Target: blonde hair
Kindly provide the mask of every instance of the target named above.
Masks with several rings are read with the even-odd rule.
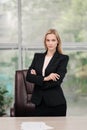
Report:
[[[57,51],[61,54],[63,54],[62,48],[62,44],[61,39],[57,31],[58,30],[53,29],[49,29],[45,35],[44,40],[45,49],[47,50],[46,42],[46,38],[48,34],[54,34],[56,37],[58,42]]]

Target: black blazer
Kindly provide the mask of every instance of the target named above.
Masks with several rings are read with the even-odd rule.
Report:
[[[47,52],[43,53],[37,53],[35,54],[31,65],[28,70],[26,78],[26,80],[30,82],[35,84],[34,90],[32,96],[31,101],[37,105],[39,105],[42,99],[43,98],[45,102],[48,106],[55,106],[61,104],[65,104],[66,102],[61,86],[61,84],[63,80],[63,78],[64,78],[67,71],[67,65],[69,58],[67,55],[60,54],[56,51],[49,63],[45,70],[45,76],[47,76],[51,73],[58,73],[60,75],[60,79],[56,81],[43,81],[44,77],[42,75],[42,69],[46,53]],[[30,73],[31,68],[32,69],[35,69],[37,74],[38,75],[34,75]]]

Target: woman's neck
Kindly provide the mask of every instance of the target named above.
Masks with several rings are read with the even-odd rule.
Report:
[[[48,49],[47,54],[47,56],[53,56],[56,50],[50,51]]]

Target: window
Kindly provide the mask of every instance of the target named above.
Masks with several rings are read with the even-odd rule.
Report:
[[[59,32],[62,38],[63,44],[63,46],[67,46],[67,45],[71,46],[72,45],[79,46],[79,44],[85,44],[87,41],[87,32],[86,30],[87,22],[86,16],[87,18],[87,13],[86,9],[87,7],[86,0],[83,2],[80,0],[65,0],[67,1],[61,0],[44,0],[44,2],[43,2],[40,0],[33,1],[31,0],[28,3],[28,0],[22,0],[22,24],[23,36],[23,40],[22,44],[25,45],[33,47],[40,47],[44,46],[42,44],[44,35],[49,28],[56,28]]]
[[[0,43],[4,43],[2,44],[7,43],[5,44],[10,43],[18,43],[18,15],[17,17],[18,13],[17,15],[18,10],[17,5],[17,1],[15,0],[11,1],[13,0],[0,0]]]
[[[65,52],[65,53],[69,55],[70,59],[68,67],[68,72],[64,81],[63,87],[68,103],[68,115],[85,115],[85,113],[87,113],[86,107],[87,107],[86,103],[87,101],[87,85],[86,87],[87,81],[86,82],[87,77],[86,73],[87,74],[86,70],[87,66],[87,52],[86,54],[87,48],[87,0],[81,1],[83,0],[65,0],[67,1],[61,0],[44,0],[43,2],[40,0],[0,0],[0,87],[1,87],[5,86],[8,91],[8,95],[9,94],[14,98],[14,85],[15,71],[18,69],[28,69],[29,65],[30,65],[35,52],[43,52],[44,50],[43,42],[44,36],[46,32],[49,28],[53,28],[57,29],[61,37],[62,41],[62,45]],[[14,103],[14,99],[13,100]]]

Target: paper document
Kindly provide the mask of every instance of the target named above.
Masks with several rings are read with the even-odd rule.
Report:
[[[21,130],[49,130],[54,128],[52,127],[51,127],[45,124],[45,122],[22,122],[21,126]]]

